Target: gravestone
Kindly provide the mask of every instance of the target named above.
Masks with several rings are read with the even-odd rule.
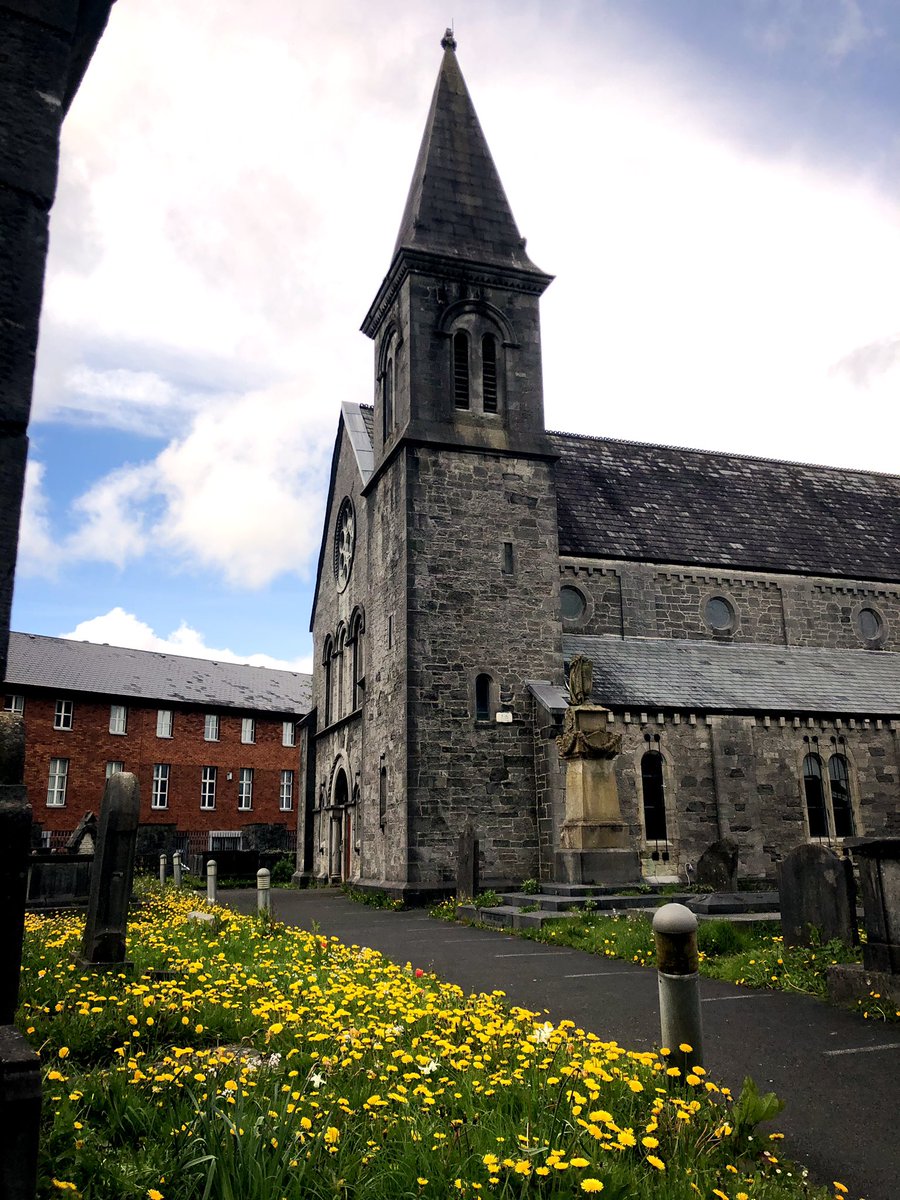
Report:
[[[458,840],[457,901],[473,900],[479,889],[478,865],[479,847],[479,841],[475,836],[474,829],[471,823],[467,822]]]
[[[866,969],[900,976],[900,837],[855,838],[846,843],[851,849],[859,867],[860,887],[867,941],[863,949],[863,962]]]
[[[738,845],[734,840],[726,837],[711,844],[700,856],[697,863],[695,882],[698,886],[711,889],[716,892],[733,892],[737,891]]]
[[[818,938],[822,943],[836,938],[848,945],[856,944],[858,938],[855,909],[855,890],[850,861],[826,847],[815,844],[802,844],[786,855],[777,868],[782,930],[785,946],[812,945]]]
[[[97,820],[93,812],[88,812],[81,819],[73,832],[66,841],[65,849],[67,854],[90,854],[94,853],[97,837]]]
[[[138,780],[134,774],[119,771],[107,781],[101,808],[97,844],[80,963],[84,967],[130,967],[125,961],[127,914],[133,878],[140,807]]]
[[[23,1036],[12,1024],[17,1006],[22,953],[28,860],[30,851],[31,811],[22,781],[24,769],[24,727],[20,716],[0,712],[0,1091],[0,1196],[5,1200],[30,1200],[35,1194],[41,1102],[40,1061]]]

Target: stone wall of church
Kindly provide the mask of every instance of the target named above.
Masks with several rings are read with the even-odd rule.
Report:
[[[560,583],[576,588],[586,600],[582,618],[562,622],[566,631],[586,634],[723,640],[850,649],[885,649],[900,652],[900,586],[862,581],[655,566],[648,564],[566,559],[560,562]],[[704,616],[706,602],[719,595],[732,604],[735,614],[734,629],[724,634],[711,629]],[[862,609],[874,609],[883,625],[878,637],[865,638],[858,622]]]
[[[544,461],[424,448],[408,451],[409,589],[409,856],[412,881],[450,881],[455,877],[456,839],[468,818],[481,838],[483,881],[518,881],[537,872],[535,765],[530,699],[524,681],[535,678],[561,682],[561,653],[559,639],[556,511],[549,468]],[[483,721],[476,715],[476,679],[481,673],[490,676],[490,708]],[[503,544],[512,546],[512,564]]]

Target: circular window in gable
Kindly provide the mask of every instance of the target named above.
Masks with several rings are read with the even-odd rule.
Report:
[[[720,633],[730,632],[734,629],[735,621],[735,610],[733,606],[725,597],[715,596],[707,600],[704,610],[704,618],[709,627],[715,632]]]
[[[573,621],[579,620],[584,616],[586,609],[586,599],[579,589],[565,584],[560,589],[560,596],[561,614],[564,620]]]
[[[863,607],[858,612],[856,622],[858,631],[862,639],[866,641],[873,641],[881,637],[884,629],[884,622],[877,610],[870,607]]]
[[[349,581],[355,549],[355,516],[352,503],[349,497],[344,497],[340,507],[335,528],[333,552],[333,570],[338,591],[343,592]]]

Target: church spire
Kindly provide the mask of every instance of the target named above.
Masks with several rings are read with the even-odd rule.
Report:
[[[533,272],[537,269],[525,253],[525,240],[521,237],[456,58],[456,39],[449,28],[441,41],[444,53],[394,252],[406,249]]]

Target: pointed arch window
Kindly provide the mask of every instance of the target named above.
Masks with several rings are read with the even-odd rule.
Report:
[[[323,665],[324,669],[323,692],[324,709],[323,722],[326,727],[331,723],[333,714],[332,705],[333,645],[330,635],[326,640],[323,652]]]
[[[482,395],[483,411],[487,413],[497,413],[498,407],[497,340],[492,334],[485,334],[482,338]]]
[[[810,753],[805,756],[803,764],[803,782],[810,838],[827,838],[829,834],[821,760],[818,754]]]
[[[342,624],[338,630],[336,639],[335,654],[334,681],[335,686],[334,709],[335,719],[341,719],[345,714],[345,700],[346,692],[345,683],[346,661],[345,649],[346,643],[346,629]]]
[[[364,622],[363,612],[359,609],[351,620],[350,633],[351,659],[351,699],[352,711],[359,709],[363,703],[364,685],[364,648],[363,644]]]
[[[470,406],[469,338],[464,330],[458,330],[453,337],[453,376],[454,404],[458,408],[467,410]]]
[[[667,828],[663,765],[663,757],[659,751],[649,750],[642,755],[641,764],[642,800],[646,841],[667,841]]]
[[[492,680],[490,674],[482,673],[477,676],[475,682],[475,720],[480,721],[489,721],[491,717],[491,702]]]
[[[828,770],[834,831],[835,838],[851,837],[855,834],[850,787],[850,779],[847,759],[844,755],[837,753],[831,756],[828,763]]]
[[[395,362],[393,354],[388,355],[382,382],[383,392],[383,403],[382,407],[383,415],[383,441],[387,441],[392,433],[394,425]]]

